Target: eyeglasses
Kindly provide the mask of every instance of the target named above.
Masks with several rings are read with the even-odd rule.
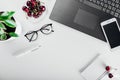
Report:
[[[55,31],[53,29],[51,22],[50,24],[47,24],[43,26],[39,29],[35,31],[31,31],[27,32],[24,36],[29,40],[29,42],[37,40],[38,36],[38,32],[40,31],[44,34],[47,35]]]

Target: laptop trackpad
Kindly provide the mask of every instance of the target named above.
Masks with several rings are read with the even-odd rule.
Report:
[[[93,14],[81,9],[79,9],[74,19],[74,22],[79,25],[92,29],[94,29],[99,23],[98,24],[99,18],[99,17]]]

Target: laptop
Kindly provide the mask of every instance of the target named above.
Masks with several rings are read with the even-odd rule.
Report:
[[[54,7],[50,16],[50,19],[58,22],[68,26],[77,30],[85,33],[89,35],[104,41],[106,41],[106,40],[103,33],[101,28],[100,25],[101,22],[114,17],[117,18],[118,22],[120,22],[119,17],[120,19],[120,0],[56,0],[55,6]]]

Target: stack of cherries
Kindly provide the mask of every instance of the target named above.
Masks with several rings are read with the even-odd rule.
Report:
[[[43,3],[38,0],[29,0],[26,2],[26,6],[23,6],[22,9],[25,13],[26,12],[29,17],[32,17],[37,18],[41,16],[42,14],[46,9],[46,7],[40,3]]]
[[[111,78],[113,78],[114,77],[112,73],[110,73],[111,69],[118,70],[115,68],[111,68],[110,66],[106,66],[105,69],[108,73],[108,77]]]
[[[111,68],[110,66],[106,66],[106,69],[105,67],[106,71],[110,72]],[[108,76],[110,78],[114,77],[113,76],[112,73],[109,73]]]

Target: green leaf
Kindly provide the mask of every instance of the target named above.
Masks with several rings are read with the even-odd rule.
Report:
[[[5,29],[6,30],[5,26],[1,23],[0,24],[0,29]]]
[[[8,19],[8,16],[0,16],[0,21],[3,21]]]
[[[7,35],[4,33],[5,34],[1,34],[0,37],[1,40],[6,40],[7,39]]]
[[[8,19],[8,12],[4,12],[0,14],[0,20],[2,20],[3,21]]]
[[[4,22],[8,27],[15,28],[16,27],[16,23],[12,20],[5,20]]]
[[[15,32],[11,32],[8,34],[12,37],[18,37],[18,33],[17,35]]]
[[[4,12],[1,14],[0,15],[0,20],[3,21],[8,19],[12,19],[11,18],[15,12],[13,11],[9,11],[11,12]]]
[[[1,27],[0,30],[0,35],[5,33],[5,32]]]
[[[16,12],[12,11],[9,11],[11,12],[8,12],[8,18],[11,19],[9,18],[13,17],[13,14]]]

